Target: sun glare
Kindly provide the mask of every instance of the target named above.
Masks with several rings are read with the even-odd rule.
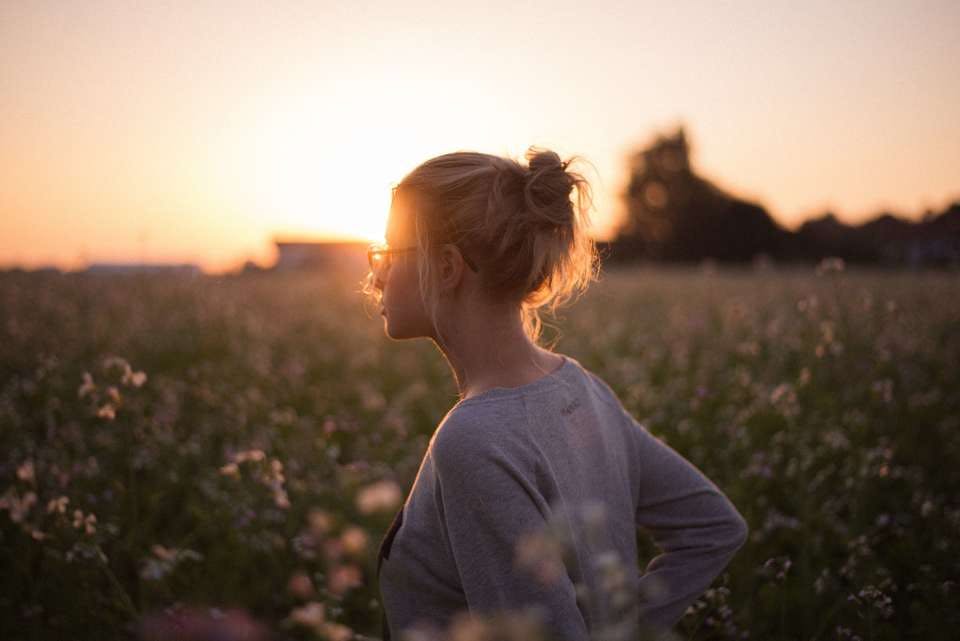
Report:
[[[319,100],[301,101],[298,109],[272,109],[257,129],[257,177],[253,191],[257,209],[269,218],[269,225],[279,233],[375,241],[383,239],[390,201],[391,188],[409,171],[428,156],[436,145],[418,135],[415,127],[405,127],[417,114],[404,114],[402,106],[391,107],[387,121],[382,107],[364,106],[376,104],[377,96],[371,94],[369,103],[355,98],[350,104],[321,104]]]
[[[291,121],[282,129],[277,130],[267,142],[269,153],[265,155],[257,186],[258,209],[270,217],[271,223],[280,233],[372,240],[383,236],[389,202],[390,185],[388,176],[395,175],[382,159],[377,162],[365,157],[361,148],[327,138],[321,143],[319,133]]]
[[[473,90],[467,80],[438,88],[434,77],[427,73],[400,77],[380,69],[366,69],[360,63],[328,79],[329,86],[336,86],[336,93],[305,95],[295,91],[278,93],[272,104],[257,105],[261,117],[254,128],[256,165],[254,197],[258,211],[265,215],[271,228],[287,233],[378,241],[384,237],[392,187],[422,161],[439,154],[467,147],[500,153],[497,143],[518,138],[508,121],[500,121],[497,105],[482,95],[472,101],[474,112],[438,107],[449,104],[449,93],[466,94]],[[438,105],[437,109],[423,110],[425,96],[434,98],[425,102]]]

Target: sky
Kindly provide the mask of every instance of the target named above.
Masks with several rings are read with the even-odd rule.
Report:
[[[847,223],[858,223],[886,210],[914,219],[960,198],[960,4],[954,0],[839,2],[518,2],[242,2],[0,1],[0,265],[79,267],[98,261],[194,262],[210,272],[233,268],[248,259],[271,265],[275,236],[375,240],[382,239],[392,186],[424,159],[461,148],[519,157],[531,144],[582,157],[596,196],[592,234],[607,239],[621,218],[627,155],[659,133],[686,127],[695,170],[729,191],[763,205],[778,222],[789,229],[828,210]]]

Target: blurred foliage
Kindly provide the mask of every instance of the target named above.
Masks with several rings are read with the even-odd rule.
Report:
[[[643,261],[674,263],[694,263],[707,259],[723,263],[743,264],[758,261],[811,265],[827,257],[839,257],[849,263],[895,266],[960,268],[960,201],[952,203],[941,212],[927,211],[923,220],[917,221],[883,212],[860,224],[848,225],[837,219],[832,212],[807,220],[795,232],[784,228],[760,204],[743,199],[699,174],[691,160],[691,145],[684,129],[681,125],[673,133],[658,133],[645,145],[631,152],[627,158],[628,180],[622,196],[626,215],[612,241],[600,243],[609,262],[632,263]]]
[[[124,638],[157,612],[231,612],[232,626],[262,621],[282,639],[348,639],[355,633],[379,637],[381,614],[375,575],[377,545],[415,476],[430,436],[457,396],[449,367],[429,341],[393,342],[384,336],[382,319],[361,305],[359,273],[253,274],[240,277],[108,276],[0,273],[0,639]],[[546,331],[546,339],[609,382],[633,415],[704,471],[728,495],[750,524],[751,538],[711,589],[690,607],[676,630],[691,639],[945,639],[953,636],[960,569],[954,549],[960,524],[959,438],[960,286],[950,274],[853,271],[828,260],[814,270],[636,269],[610,272]],[[656,551],[643,532],[639,571]]]

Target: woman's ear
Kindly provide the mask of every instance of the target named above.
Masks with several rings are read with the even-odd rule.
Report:
[[[440,286],[442,290],[448,290],[455,289],[459,284],[466,266],[462,256],[456,247],[450,244],[445,244],[440,250],[438,265]]]

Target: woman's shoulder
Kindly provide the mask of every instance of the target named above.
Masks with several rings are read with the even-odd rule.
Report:
[[[618,411],[623,409],[621,401],[619,397],[612,387],[604,378],[587,368],[580,365],[579,369],[583,374],[588,393],[604,402]]]
[[[479,460],[499,460],[503,463],[514,462],[518,464],[530,455],[529,431],[524,429],[527,418],[523,400],[510,398],[488,403],[473,403],[454,406],[445,416],[438,426],[431,440],[429,450],[434,459],[441,459],[448,465],[464,464],[468,466]]]
[[[457,404],[449,410],[437,427],[433,439],[435,443],[442,443],[446,446],[478,447],[495,440],[505,425],[504,415],[515,412],[513,399],[505,399],[497,403],[479,403]]]

